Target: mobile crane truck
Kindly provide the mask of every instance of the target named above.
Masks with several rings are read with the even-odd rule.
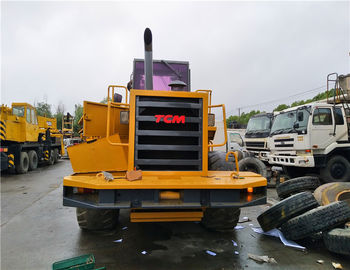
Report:
[[[34,107],[27,103],[13,103],[11,108],[4,105],[1,106],[0,119],[1,171],[7,170],[14,171],[20,174],[27,173],[28,170],[35,170],[40,162],[46,162],[51,165],[57,162],[59,156],[64,154],[63,138],[57,129],[57,123],[55,118],[50,118],[38,116]]]
[[[116,225],[120,209],[130,209],[130,222],[201,221],[206,228],[216,230],[232,229],[237,223],[241,207],[266,204],[266,179],[256,173],[238,171],[238,165],[234,172],[233,157],[237,153],[209,151],[218,146],[225,145],[227,140],[227,133],[225,125],[225,142],[214,146],[211,142],[216,127],[207,123],[214,123],[212,109],[221,107],[225,119],[225,105],[211,105],[211,90],[190,91],[190,85],[188,63],[176,61],[152,61],[152,33],[148,28],[144,32],[145,50],[145,62],[135,60],[132,84],[128,100],[128,87],[112,85],[108,87],[108,104],[84,101],[83,128],[84,136],[92,136],[98,139],[68,147],[69,154],[74,174],[63,178],[63,205],[77,208],[77,218],[80,228],[87,230],[100,230],[112,228]],[[125,102],[114,90],[119,88],[125,89]],[[158,84],[164,85],[164,90],[170,85],[171,91],[158,91]]]

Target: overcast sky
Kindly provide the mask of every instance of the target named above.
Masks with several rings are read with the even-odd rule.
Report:
[[[348,1],[340,2],[325,2],[146,2],[140,3],[118,2],[1,2],[1,102],[9,105],[13,102],[40,102],[45,100],[55,108],[60,101],[64,104],[66,111],[74,112],[74,104],[82,104],[83,100],[99,101],[106,97],[108,84],[127,84],[132,72],[133,58],[144,58],[143,31],[149,26],[153,34],[153,59],[181,60],[190,61],[192,89],[214,89],[213,103],[226,103],[228,113],[237,114],[238,107],[245,107],[244,112],[253,109],[272,110],[276,105],[314,96],[323,89],[305,92],[326,85],[326,75],[332,72],[349,73],[350,14]],[[272,100],[279,100],[273,103],[247,107]],[[291,98],[284,98],[299,93],[305,93]]]

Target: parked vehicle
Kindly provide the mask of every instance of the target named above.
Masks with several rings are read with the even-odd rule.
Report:
[[[278,165],[283,166],[286,173],[291,177],[303,176],[307,174],[316,174],[325,182],[346,181],[350,181],[350,137],[349,133],[350,113],[349,100],[350,102],[350,74],[338,76],[335,72],[327,76],[327,93],[329,93],[330,84],[334,82],[335,95],[331,98],[327,98],[327,102],[318,102],[287,109],[279,113],[275,118],[268,141],[271,152],[269,156],[269,163],[273,165]]]
[[[14,170],[18,173],[25,173],[29,170],[35,170],[40,162],[46,162],[52,165],[57,162],[60,156],[64,154],[63,137],[57,130],[57,126],[56,119],[38,116],[34,107],[27,103],[13,103],[11,108],[4,105],[1,106],[0,122],[1,148],[1,170]]]

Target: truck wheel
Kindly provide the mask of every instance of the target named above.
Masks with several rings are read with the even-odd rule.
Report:
[[[57,148],[56,147],[53,151],[54,163],[57,163],[59,158],[59,152]]]
[[[28,172],[29,166],[29,158],[27,152],[21,152],[20,155],[20,159],[19,163],[15,165],[16,169],[16,172],[19,174],[24,174]]]
[[[326,184],[324,188],[319,192],[321,194],[319,195],[321,202],[322,205],[327,205],[333,202],[338,201],[345,201],[350,207],[350,183],[339,182],[337,183],[332,183]]]
[[[80,228],[84,230],[90,230],[88,231],[99,230],[106,230],[114,228],[116,226],[119,216],[119,209],[115,210],[95,209],[76,208],[76,212],[77,220]]]
[[[52,150],[51,149],[49,158],[48,163],[49,165],[53,165],[55,163],[54,160],[54,151]]]
[[[304,213],[309,210],[314,208],[318,206],[318,204],[311,192],[301,192],[286,199],[272,206],[264,212],[257,217],[257,219],[261,227],[264,231],[268,231],[274,228],[277,228],[290,219]]]
[[[208,229],[216,231],[220,231],[232,229],[236,226],[239,219],[240,212],[240,208],[207,208],[204,212],[201,224]],[[233,165],[234,159],[231,155],[229,158],[229,162],[225,161],[226,153],[217,151],[212,151],[208,153],[208,166],[209,170],[216,171],[233,171],[235,166]]]
[[[297,240],[305,238],[315,233],[326,231],[338,226],[345,224],[350,218],[350,208],[343,200],[338,202],[334,202],[328,205],[324,206],[320,206],[305,213],[299,216],[293,218],[288,221],[281,226],[282,231],[287,239],[293,240]]]
[[[288,180],[278,185],[276,189],[278,196],[282,199],[290,196],[290,195],[305,191],[314,191],[320,184],[318,177],[308,176],[304,176],[306,177],[300,177]]]
[[[239,219],[240,213],[240,208],[207,208],[204,213],[204,215],[201,222],[203,226],[210,230],[218,231],[222,231],[231,230],[237,225]]]
[[[350,181],[350,164],[348,160],[344,157],[339,155],[338,155],[331,157],[328,161],[326,167],[321,169],[320,174],[321,179],[325,182],[327,183],[332,182],[343,182]]]
[[[324,233],[324,238],[323,236],[324,243],[327,249],[332,252],[340,254],[349,255],[350,255],[350,230],[349,228],[345,229],[336,228],[327,233]]]
[[[256,158],[252,157],[248,157],[239,161],[239,170],[242,171],[250,171],[261,175],[266,178],[267,178],[267,170],[266,166],[263,162]]]
[[[38,163],[38,158],[37,154],[35,150],[31,150],[28,152],[29,164],[29,170],[33,170],[37,169]]]

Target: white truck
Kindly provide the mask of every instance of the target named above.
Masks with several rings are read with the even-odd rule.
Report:
[[[329,94],[330,84],[334,83],[334,88],[335,95],[325,101],[309,104],[287,109],[281,112],[276,116],[269,135],[268,144],[271,152],[268,157],[271,165],[283,166],[286,174],[290,177],[296,177],[311,174],[318,174],[323,182],[346,181],[350,181],[350,109],[349,105],[350,99],[350,74],[338,76],[335,72],[327,76],[327,92]]]
[[[269,162],[268,161],[269,147],[268,149],[267,142],[268,138],[273,121],[274,113],[262,113],[253,116],[249,119],[246,131],[244,138],[246,149],[256,157],[265,163]]]

